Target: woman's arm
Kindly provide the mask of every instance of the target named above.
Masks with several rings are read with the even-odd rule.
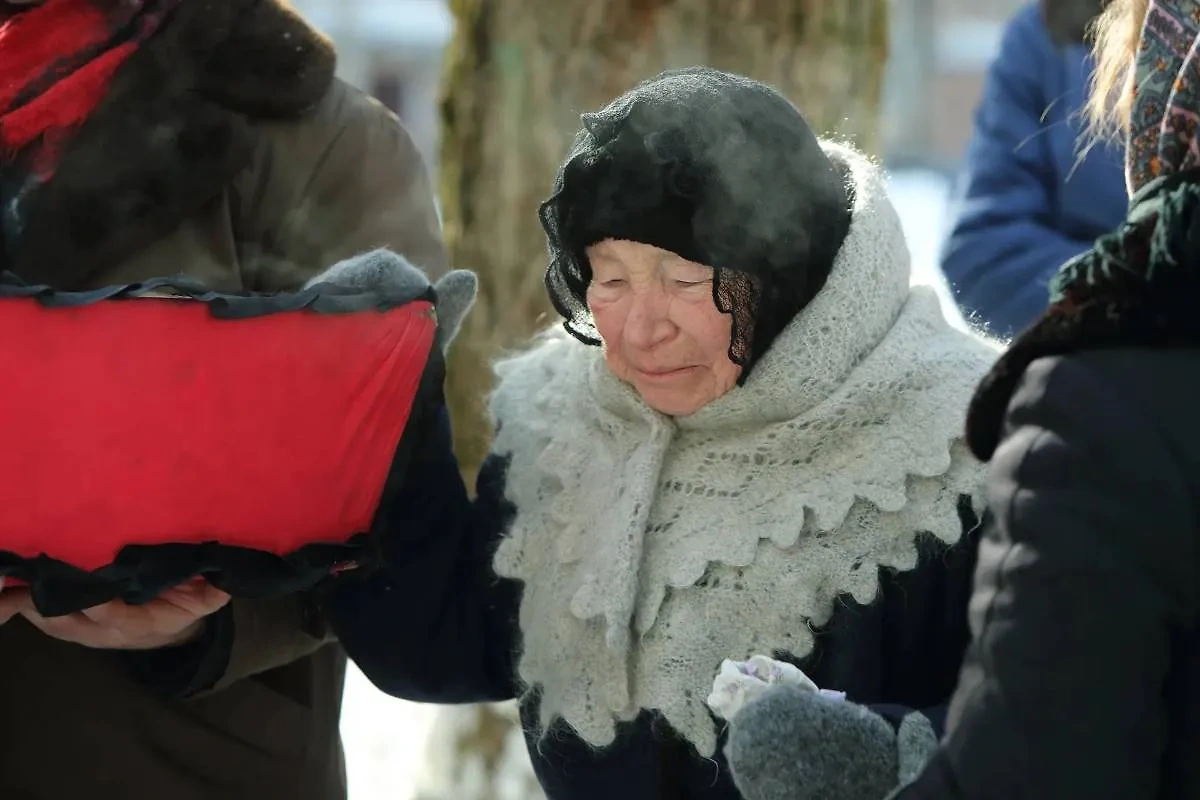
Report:
[[[518,644],[519,584],[496,577],[490,564],[512,512],[503,498],[505,462],[493,456],[485,462],[478,479],[476,500],[470,501],[452,450],[449,418],[444,408],[419,453],[414,455],[401,496],[393,503],[385,545],[386,566],[362,577],[349,573],[332,586],[325,608],[333,629],[353,660],[377,687],[391,695],[419,702],[457,703],[499,701],[512,698],[516,692],[515,661]]]
[[[901,797],[1020,798],[1027,800],[1104,797],[1119,800],[1156,796],[1159,764],[1165,746],[1167,713],[1163,698],[1173,636],[1195,624],[1195,556],[1190,484],[1176,460],[1175,445],[1160,426],[1162,411],[1148,409],[1132,396],[1174,364],[1149,364],[1150,353],[1108,353],[1090,357],[1043,360],[1031,366],[1009,409],[1005,439],[993,461],[988,495],[995,518],[983,541],[970,613],[973,641],[950,712],[948,738],[933,764]]]
[[[885,601],[900,614],[894,622],[896,639],[890,652],[892,677],[914,690],[920,699],[908,705],[886,701],[867,705],[896,728],[911,713],[919,713],[926,719],[939,739],[943,736],[950,702],[970,639],[968,612],[981,537],[987,520],[981,498],[961,495],[957,504],[962,537],[947,548],[929,534],[919,540],[919,569],[897,575],[884,585]]]

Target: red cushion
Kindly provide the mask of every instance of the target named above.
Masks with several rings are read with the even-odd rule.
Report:
[[[46,307],[33,298],[0,298],[0,372],[7,384],[0,394],[0,488],[0,549],[24,558],[45,556],[88,571],[103,567],[126,545],[215,543],[285,555],[311,543],[340,543],[369,530],[435,340],[436,322],[430,302],[418,301],[387,310],[330,313],[296,310],[238,319],[216,318],[205,301],[143,297],[115,299],[63,307]]]

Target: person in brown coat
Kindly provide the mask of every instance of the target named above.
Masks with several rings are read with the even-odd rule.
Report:
[[[279,0],[49,0],[0,4],[0,272],[63,289],[89,289],[182,273],[221,291],[291,291],[339,260],[380,246],[395,250],[436,277],[445,270],[445,256],[428,177],[413,143],[396,118],[376,102],[335,79],[333,47]],[[141,608],[114,603],[65,618],[39,617],[20,590],[8,589],[0,597],[0,794],[15,799],[116,798],[336,800],[346,795],[338,728],[345,658],[308,595],[243,603],[215,592],[181,590]]]

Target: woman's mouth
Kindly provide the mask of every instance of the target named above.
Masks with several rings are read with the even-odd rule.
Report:
[[[638,369],[637,372],[646,379],[653,381],[656,380],[665,380],[680,377],[693,371],[697,367],[691,366],[671,368]]]

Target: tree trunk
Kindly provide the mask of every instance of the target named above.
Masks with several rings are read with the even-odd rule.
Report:
[[[545,243],[536,212],[578,127],[580,113],[599,108],[641,80],[668,68],[704,64],[754,77],[778,87],[796,103],[815,130],[849,140],[873,153],[887,44],[887,0],[566,0],[552,3],[523,0],[449,0],[458,26],[447,55],[442,106],[441,196],[445,235],[453,266],[479,272],[480,297],[455,345],[449,368],[447,390],[456,432],[456,445],[465,476],[472,479],[491,439],[484,406],[493,381],[489,364],[502,351],[520,346],[536,330],[557,323],[544,293]]]
[[[414,800],[545,800],[532,770],[524,739],[513,704],[471,706],[450,706],[439,711],[425,748],[424,768],[417,776]]]

